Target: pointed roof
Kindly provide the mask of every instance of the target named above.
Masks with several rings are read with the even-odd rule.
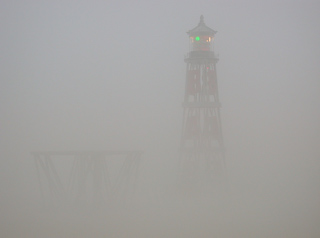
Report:
[[[202,14],[200,17],[200,21],[198,25],[194,28],[188,31],[187,33],[189,36],[202,35],[207,35],[212,36],[216,34],[218,32],[206,26],[204,22],[204,18]]]

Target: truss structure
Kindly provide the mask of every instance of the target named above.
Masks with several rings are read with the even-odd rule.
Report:
[[[83,206],[92,205],[98,207],[105,204],[111,204],[122,203],[133,197],[137,183],[139,166],[142,153],[141,151],[40,151],[36,152],[31,152],[34,158],[40,190],[43,202],[47,205],[66,205]]]

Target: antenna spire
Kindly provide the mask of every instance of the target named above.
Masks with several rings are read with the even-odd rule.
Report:
[[[204,23],[204,18],[202,14],[200,17],[200,20],[199,25],[203,25]]]

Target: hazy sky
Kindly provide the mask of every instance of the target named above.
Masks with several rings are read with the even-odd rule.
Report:
[[[14,206],[23,202],[11,200],[23,190],[23,174],[27,176],[24,166],[29,152],[34,150],[93,149],[110,149],[173,150],[178,148],[182,116],[181,103],[183,99],[185,75],[184,55],[188,52],[188,38],[186,32],[198,24],[200,15],[203,14],[205,23],[218,32],[215,38],[215,51],[220,57],[217,67],[223,131],[227,150],[227,166],[234,186],[246,183],[246,187],[256,191],[263,186],[260,195],[265,196],[275,204],[285,203],[289,207],[300,207],[291,217],[297,217],[294,224],[299,223],[299,218],[306,220],[300,230],[309,230],[312,238],[319,232],[320,208],[320,164],[318,160],[320,156],[320,70],[318,65],[320,61],[320,1],[211,1],[207,0],[187,1],[20,1],[1,0],[0,5],[0,139],[1,160],[0,177],[1,206],[8,215],[15,213]]]
[[[224,128],[233,135],[256,123],[268,127],[272,124],[289,133],[314,133],[319,117],[319,70],[315,68],[320,56],[318,45],[320,34],[316,29],[319,23],[319,3],[315,1],[243,1],[196,1],[189,3],[182,1],[162,1],[158,3],[143,1],[132,2],[128,1],[55,1],[43,3],[36,1],[4,1],[1,5],[1,112],[1,119],[6,137],[5,143],[18,141],[13,134],[14,129],[23,136],[20,140],[30,137],[35,141],[34,146],[80,146],[84,144],[90,147],[101,141],[100,146],[123,143],[126,148],[131,142],[130,135],[142,134],[135,146],[143,147],[147,140],[166,135],[163,131],[179,133],[181,116],[180,102],[182,101],[185,76],[183,57],[188,51],[188,39],[185,32],[198,24],[200,14],[204,14],[207,25],[218,31],[215,43],[216,52],[220,54],[218,72],[221,100],[223,104]]]

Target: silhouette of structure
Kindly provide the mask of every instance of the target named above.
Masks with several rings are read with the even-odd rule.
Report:
[[[221,125],[220,109],[221,105],[219,100],[216,65],[219,59],[214,52],[213,45],[214,37],[217,32],[205,25],[203,16],[201,16],[199,24],[193,29],[188,31],[189,39],[189,52],[185,58],[186,66],[185,97],[182,104],[183,110],[180,162],[181,168],[180,183],[187,188],[205,184],[206,183],[211,184],[213,180],[222,176],[225,169],[224,148]]]
[[[40,190],[45,205],[50,206],[73,205],[78,207],[88,205],[98,207],[107,203],[113,205],[124,202],[132,197],[134,192],[137,181],[139,165],[142,151],[55,151],[51,152],[47,151],[40,151],[38,152],[32,152],[35,161]]]

